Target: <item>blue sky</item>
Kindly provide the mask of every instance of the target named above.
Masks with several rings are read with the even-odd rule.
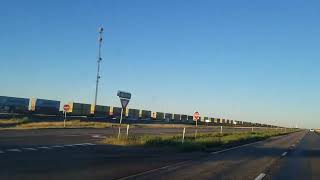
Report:
[[[320,1],[273,0],[263,1],[244,0],[240,1],[170,0],[122,0],[90,1],[84,0],[62,1],[24,1],[8,0],[0,3],[0,42],[1,82],[0,95],[54,99],[64,102],[73,101],[88,103],[93,103],[94,98],[97,52],[98,27],[103,24],[105,31],[102,52],[103,58],[101,69],[101,82],[99,90],[99,104],[121,106],[116,94],[119,89],[129,91],[133,94],[129,107],[191,114],[197,109],[202,115],[290,126],[294,124],[305,127],[319,127],[320,87],[320,55],[319,51],[320,33]]]

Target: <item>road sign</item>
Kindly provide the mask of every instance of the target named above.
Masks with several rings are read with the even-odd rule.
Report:
[[[123,109],[125,109],[127,106],[129,102],[129,99],[121,98],[120,97],[121,104]]]
[[[200,117],[200,116],[199,112],[194,112],[193,119],[194,121],[198,121]]]
[[[70,109],[70,105],[69,104],[65,104],[63,107],[64,111],[69,111]]]
[[[121,126],[123,115],[124,108],[125,110],[131,98],[131,93],[122,91],[118,91],[117,94],[117,95],[120,99],[122,107],[121,112],[120,120],[119,123],[118,138],[118,139],[120,138],[121,130]]]
[[[131,93],[123,91],[118,91],[117,94],[118,97],[119,95],[119,98],[130,99],[131,99]]]

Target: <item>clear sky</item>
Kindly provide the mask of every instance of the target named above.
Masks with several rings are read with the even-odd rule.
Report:
[[[203,115],[248,121],[290,126],[297,124],[301,127],[320,127],[320,69],[320,22],[320,1],[270,0],[266,1],[242,0],[225,0],[221,1],[207,0],[104,0],[97,1],[81,0],[56,0],[52,1],[32,0],[2,0],[0,8],[0,95],[23,97],[35,97],[59,100],[63,102],[74,101],[93,104],[94,98],[97,55],[98,51],[98,27],[103,24],[105,31],[102,51],[103,59],[101,66],[101,80],[98,104],[120,106],[116,93],[119,89],[132,92],[132,100],[128,107],[192,114],[196,109]]]

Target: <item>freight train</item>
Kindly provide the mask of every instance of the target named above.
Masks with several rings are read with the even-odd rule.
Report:
[[[61,116],[62,114],[61,108],[62,104],[58,101],[53,100],[30,98],[32,99],[14,97],[0,96],[0,113],[32,114],[48,115],[52,115]],[[68,103],[70,108],[67,112],[68,116],[100,117],[113,118],[119,118],[121,114],[121,108],[119,107],[96,105],[72,102]],[[172,122],[193,123],[193,116],[182,114],[169,113],[152,111],[126,108],[124,111],[124,117],[129,120],[159,120],[163,121]],[[208,122],[220,125],[241,126],[253,126],[266,127],[270,125],[248,122],[217,118],[200,117],[200,122]]]

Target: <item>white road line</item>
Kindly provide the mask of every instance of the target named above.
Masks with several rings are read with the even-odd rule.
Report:
[[[97,144],[89,143],[82,143],[84,144],[92,146],[92,145],[96,145]]]
[[[44,146],[42,147],[38,147],[38,149],[51,149],[51,148]]]
[[[2,153],[6,153],[5,152],[0,150],[0,154]]]
[[[284,156],[288,155],[287,154],[287,152],[285,152],[281,155]]]
[[[130,179],[140,176],[150,173],[154,172],[158,170],[161,170],[166,169],[177,166],[180,166],[186,163],[191,162],[191,160],[188,160],[180,162],[170,165],[169,165],[162,167],[154,169],[149,170],[139,173],[132,175],[131,175],[117,179],[119,180],[123,180]]]
[[[261,173],[260,175],[255,178],[255,180],[262,180],[266,175],[267,174]]]
[[[21,152],[21,150],[17,149],[8,149],[5,151],[14,152]]]
[[[81,143],[77,144],[73,144],[76,146],[87,146],[91,144],[88,143]]]
[[[103,136],[99,135],[93,135],[90,137],[95,138],[101,138]]]
[[[63,148],[65,146],[55,145],[53,146],[50,147],[52,148]]]
[[[86,146],[86,145],[82,143],[80,144],[72,144],[75,146]]]
[[[248,146],[259,143],[260,142],[262,141],[256,141],[258,142],[254,142],[252,143],[246,144],[239,146],[234,147],[227,149],[226,149],[219,151],[211,152],[211,154],[217,154],[221,153],[235,149],[237,149],[243,147]]]
[[[69,144],[71,145],[64,145],[64,147],[74,147],[76,145],[73,144]]]
[[[33,148],[23,148],[21,149],[33,151],[37,151],[37,149]]]

